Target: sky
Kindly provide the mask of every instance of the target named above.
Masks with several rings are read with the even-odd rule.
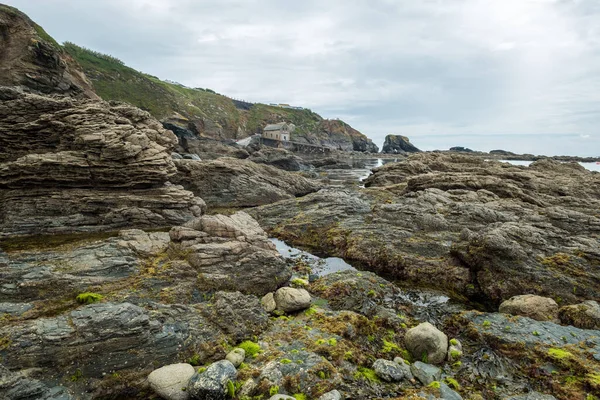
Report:
[[[403,134],[422,150],[445,149],[456,145],[484,151],[499,149],[531,154],[600,156],[600,0],[301,0],[4,0],[28,14],[59,42],[67,41],[118,57],[133,68],[192,87],[209,88],[231,97],[262,103],[287,103],[312,109],[326,118],[341,118],[382,146],[386,134]]]

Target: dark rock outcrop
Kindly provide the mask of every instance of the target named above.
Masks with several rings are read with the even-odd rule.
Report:
[[[301,198],[260,207],[250,212],[272,233],[290,243],[312,246],[328,253],[359,261],[374,271],[399,279],[442,288],[494,306],[513,296],[529,293],[552,297],[556,300],[569,303],[594,298],[600,287],[598,239],[600,224],[597,211],[600,206],[600,176],[575,164],[564,164],[549,160],[538,161],[528,168],[493,162],[463,155],[420,154],[411,156],[407,161],[386,165],[377,169],[365,182],[366,190],[341,190],[327,189]]]
[[[241,160],[226,157],[211,161],[199,161],[175,160],[178,170],[178,175],[172,180],[204,199],[210,207],[248,207],[272,203],[280,200],[292,198],[314,192],[319,189],[319,184],[298,174],[282,170],[268,165],[260,164],[247,160]]]
[[[266,164],[288,171],[298,171],[310,169],[310,165],[306,163],[303,159],[297,156],[291,152],[284,149],[279,149],[267,147],[266,146],[252,153],[248,160],[261,164]]]
[[[110,104],[97,100],[78,100],[68,97],[51,97],[22,93],[12,88],[0,88],[0,166],[0,236],[113,230],[123,227],[163,227],[182,223],[200,214],[205,204],[191,193],[169,183],[169,179],[175,175],[176,169],[171,158],[171,151],[177,139],[146,112],[124,104]]]
[[[463,152],[470,153],[474,152],[472,149],[461,146],[450,147],[449,151],[454,152]]]
[[[408,137],[399,135],[387,135],[385,139],[384,144],[382,149],[382,153],[394,154],[415,153],[421,151],[411,143]]]
[[[40,93],[58,93],[83,96],[98,99],[100,98],[94,93],[91,83],[86,77],[77,63],[67,53],[62,50],[61,46],[40,27],[27,16],[15,8],[0,4],[0,86],[20,86]]]

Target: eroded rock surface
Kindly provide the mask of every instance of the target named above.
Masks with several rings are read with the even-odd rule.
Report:
[[[210,207],[248,207],[272,203],[280,200],[289,199],[315,192],[319,189],[319,184],[298,174],[285,171],[268,165],[260,164],[247,160],[242,160],[226,157],[211,161],[203,161],[175,160],[179,172],[174,181],[182,185],[186,188],[205,200]]]
[[[179,186],[171,185],[168,180],[177,172],[169,153],[176,142],[175,136],[164,128],[146,112],[130,106],[93,100],[78,100],[68,97],[52,97],[26,94],[10,88],[0,88],[0,172],[0,236],[102,231],[115,230],[125,227],[162,227],[180,224],[202,213],[204,202]]]
[[[368,188],[363,190],[325,189],[301,198],[260,207],[250,211],[267,230],[290,243],[311,246],[325,252],[361,262],[370,269],[393,278],[442,289],[496,306],[512,296],[530,293],[549,297],[568,303],[594,298],[600,287],[600,219],[596,211],[600,208],[600,174],[591,172],[576,164],[563,164],[549,160],[535,162],[529,168],[482,160],[472,156],[435,154],[411,155],[407,161],[386,165],[375,170],[365,183]]]

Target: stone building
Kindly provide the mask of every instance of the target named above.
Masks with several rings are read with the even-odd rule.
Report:
[[[263,129],[262,138],[280,141],[290,141],[290,136],[295,127],[294,125],[283,122],[284,123],[273,124],[269,124]]]

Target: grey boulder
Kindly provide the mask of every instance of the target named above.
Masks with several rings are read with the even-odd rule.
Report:
[[[558,321],[558,304],[553,299],[531,294],[513,296],[502,303],[499,308],[499,312],[507,314],[525,316],[540,321]]]
[[[222,360],[211,364],[203,373],[195,373],[191,378],[187,387],[189,394],[192,399],[212,400],[225,400],[227,395],[227,385],[228,381],[234,381],[237,376],[237,371],[231,362],[227,360]]]
[[[428,322],[424,322],[406,332],[405,339],[406,346],[415,359],[426,359],[427,362],[434,364],[442,363],[446,358],[448,347],[448,339],[446,335]]]
[[[435,381],[439,381],[441,378],[441,369],[432,365],[417,361],[411,365],[411,372],[423,385],[427,385]]]
[[[304,289],[299,289],[288,287],[282,287],[275,292],[274,299],[277,306],[277,309],[286,312],[290,312],[297,311],[309,308],[311,303],[311,295]]]
[[[226,360],[230,361],[236,368],[240,366],[243,362],[245,358],[245,350],[241,348],[234,348],[233,350],[229,352],[226,356]]]
[[[185,400],[189,399],[189,394],[187,391],[187,386],[190,379],[195,373],[194,367],[189,364],[182,363],[165,366],[153,371],[148,377],[148,382],[150,386],[155,392],[158,395],[167,400]]]
[[[401,380],[405,377],[403,370],[399,364],[395,362],[383,359],[378,359],[373,363],[372,367],[375,372],[377,376],[385,381],[392,382],[397,382]]]

